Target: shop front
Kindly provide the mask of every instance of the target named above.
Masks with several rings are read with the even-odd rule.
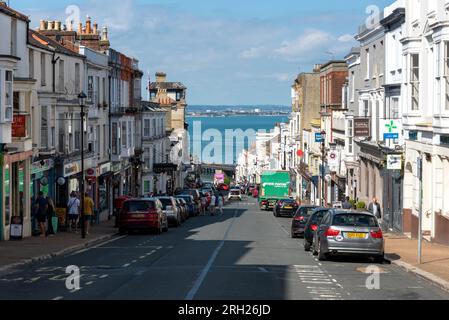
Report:
[[[2,230],[1,239],[9,240],[11,228],[10,229],[12,217],[20,217],[23,222],[22,228],[23,232],[23,237],[30,237],[32,234],[32,223],[31,214],[32,200],[31,195],[32,193],[30,179],[30,172],[32,151],[13,154],[8,154],[4,156],[2,170],[2,206],[1,210],[2,220]]]
[[[111,163],[106,163],[99,166],[98,189],[98,198],[99,222],[108,220],[112,217],[113,199],[112,195],[113,181],[113,175]]]

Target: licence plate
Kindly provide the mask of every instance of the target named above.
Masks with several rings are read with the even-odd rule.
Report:
[[[134,214],[133,213],[132,218],[143,218],[146,216],[143,214]]]
[[[346,237],[349,239],[364,239],[366,238],[366,234],[364,233],[346,233]]]
[[[293,209],[293,207],[291,206],[285,206],[284,209]]]

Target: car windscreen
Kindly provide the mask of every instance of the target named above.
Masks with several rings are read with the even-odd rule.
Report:
[[[231,195],[240,195],[240,191],[238,190],[232,190],[231,193]]]
[[[312,216],[310,220],[311,225],[312,224],[316,224],[316,223],[320,222],[323,217],[327,212],[328,211],[320,211],[312,215]]]
[[[334,218],[333,217],[332,226],[343,227],[349,226],[350,227],[361,227],[374,228],[378,227],[377,219],[373,216],[366,215],[362,214],[337,214]]]
[[[189,197],[179,197],[179,198],[184,200],[187,204],[190,204],[192,201],[193,200]]]
[[[150,210],[155,209],[155,203],[152,201],[129,201],[124,204],[124,209],[129,212],[147,212]]]
[[[315,209],[313,208],[300,208],[297,213],[296,216],[299,216],[310,217]]]
[[[162,204],[164,209],[166,209],[167,206],[171,206],[173,205],[171,199],[165,198],[161,198],[159,199]]]

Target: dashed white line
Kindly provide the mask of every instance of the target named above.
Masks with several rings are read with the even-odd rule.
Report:
[[[59,296],[52,299],[54,301],[58,301],[63,299],[63,297],[61,296]]]
[[[126,265],[125,263],[122,267],[126,268],[130,266],[132,264],[128,263]]]

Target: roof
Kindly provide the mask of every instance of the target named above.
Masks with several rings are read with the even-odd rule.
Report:
[[[152,82],[150,85],[150,90],[157,90],[161,89],[166,90],[185,90],[187,89],[182,83],[178,82]]]
[[[142,101],[142,107],[145,109],[142,111],[159,112],[165,112],[165,110],[161,108],[159,103],[147,101]]]
[[[29,29],[29,43],[32,45],[42,49],[52,51],[56,50],[58,53],[77,57],[81,58],[85,58],[85,56],[78,53],[69,49],[57,42],[33,30]]]
[[[11,8],[4,2],[0,1],[0,12],[1,12],[12,17],[19,19],[26,22],[30,22],[30,21],[29,17]]]

